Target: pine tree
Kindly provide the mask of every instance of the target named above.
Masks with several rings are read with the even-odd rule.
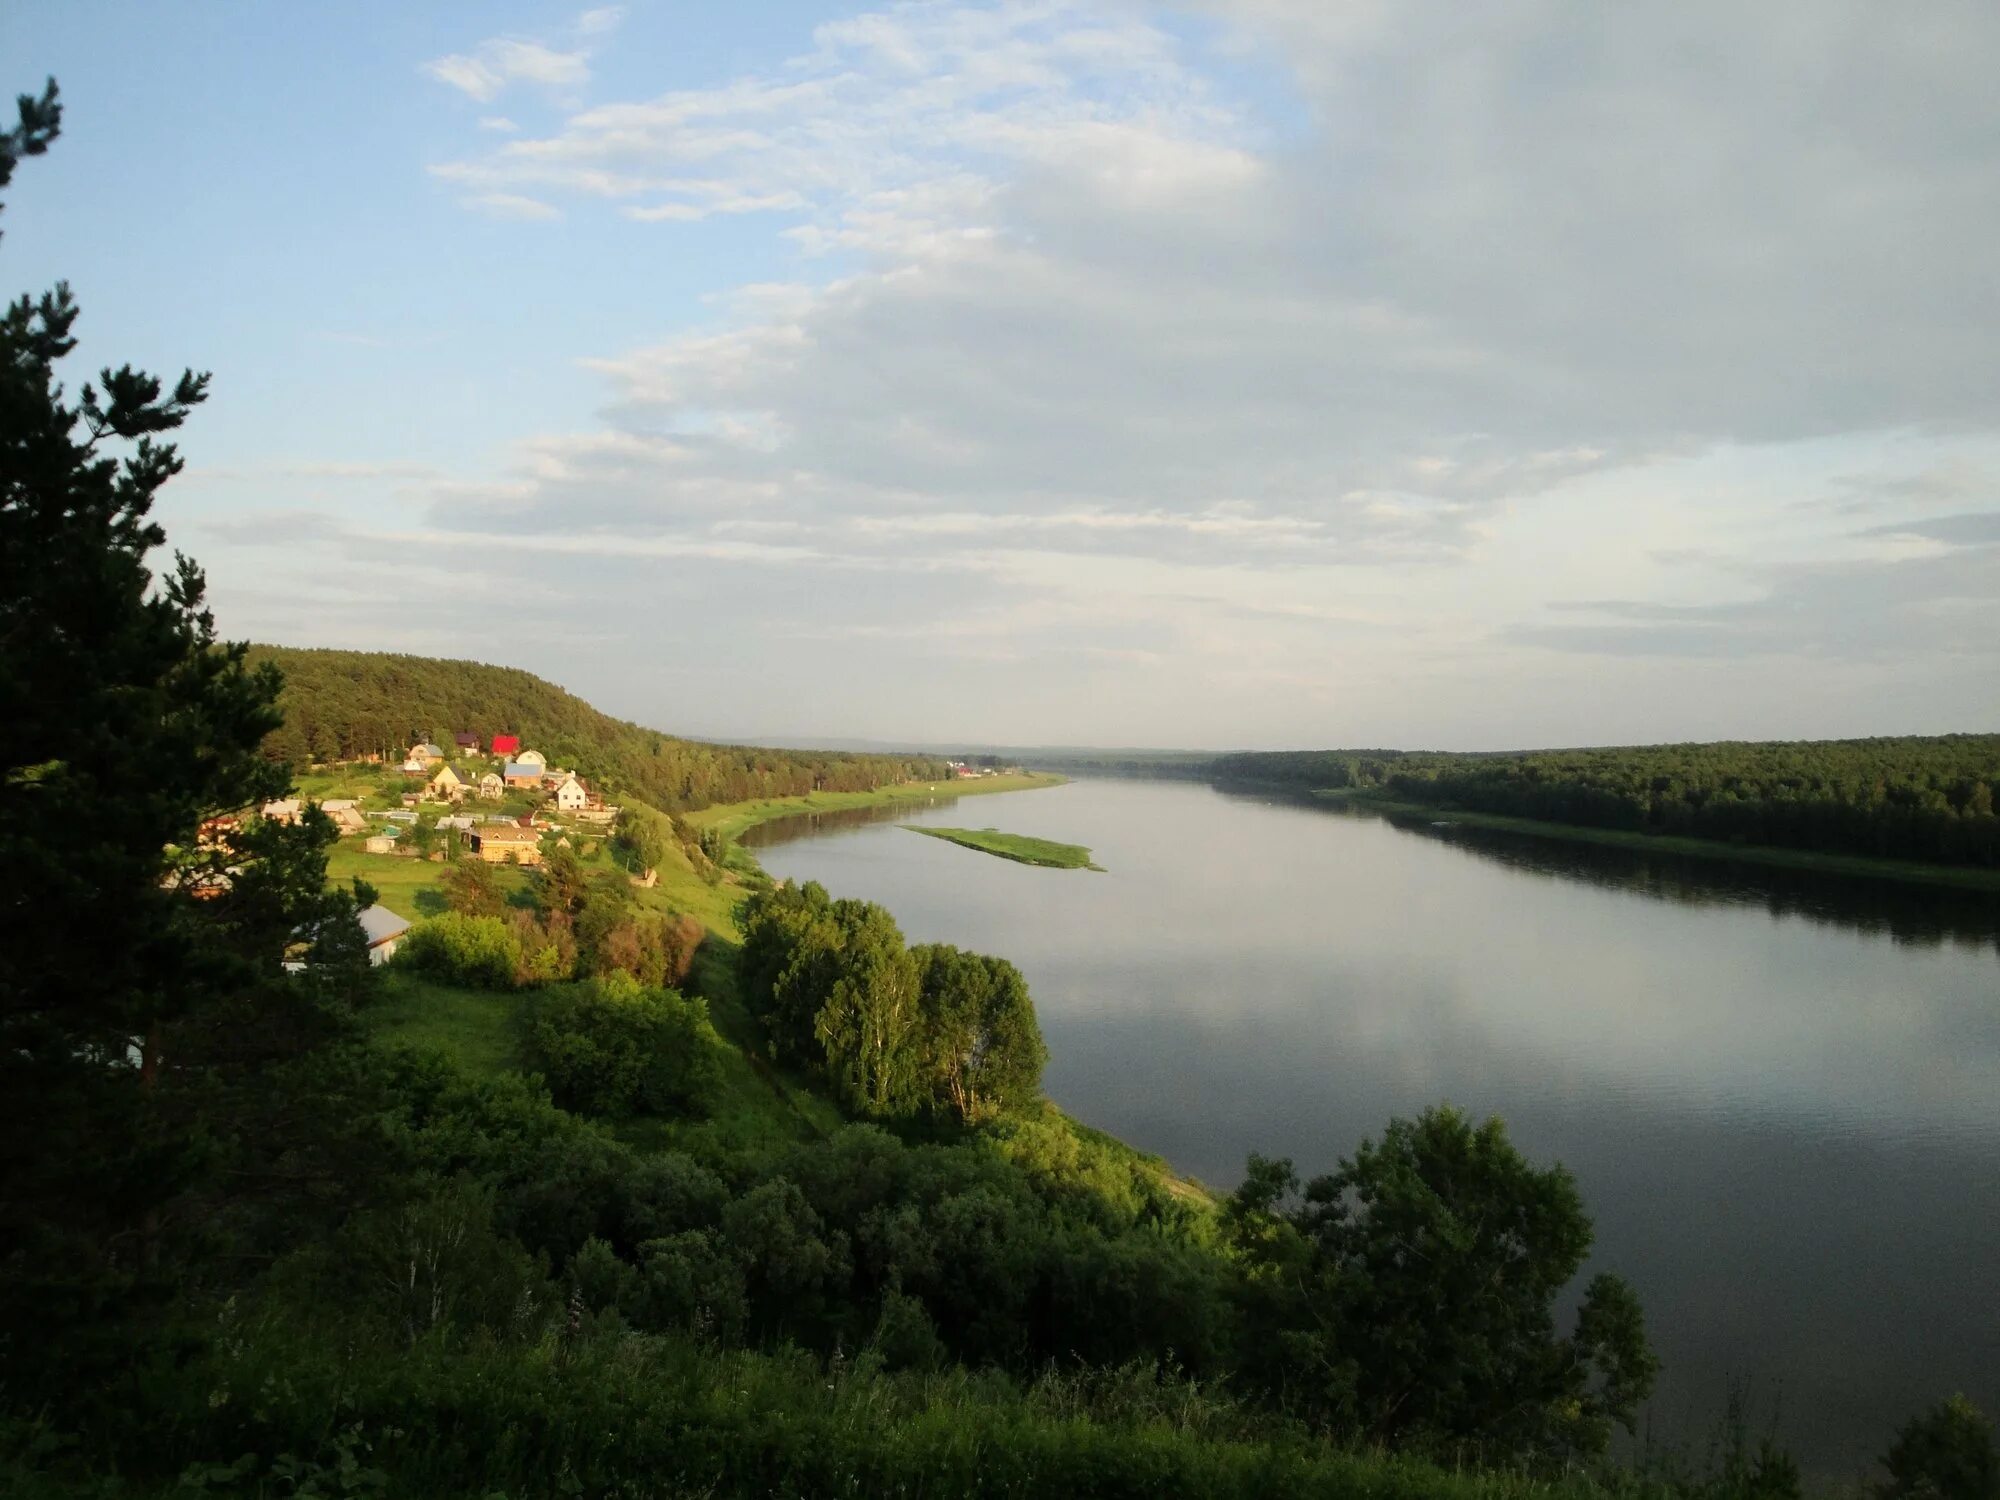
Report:
[[[11,304],[0,324],[0,1182],[0,1381],[21,1389],[60,1360],[74,1372],[128,1349],[133,1317],[202,1266],[195,1249],[215,1232],[254,1235],[258,1209],[325,1175],[308,1140],[339,1116],[313,1115],[305,1101],[326,1095],[291,1072],[341,1031],[367,976],[350,897],[325,891],[325,850],[334,835],[323,816],[287,827],[246,816],[221,829],[208,820],[253,809],[289,788],[289,769],[260,755],[260,743],[278,724],[279,677],[218,638],[200,570],[182,555],[158,578],[148,559],[165,537],[148,512],[182,460],[160,439],[205,399],[209,377],[185,371],[171,387],[129,366],[106,370],[68,401],[58,369],[75,348],[78,306],[62,285]],[[0,137],[0,186],[58,136],[62,114],[53,80],[39,98],[21,97],[18,126]],[[285,977],[287,955],[314,959],[303,981]]]

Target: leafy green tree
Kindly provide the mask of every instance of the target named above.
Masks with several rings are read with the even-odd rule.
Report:
[[[642,873],[661,865],[675,846],[672,826],[667,819],[650,808],[633,803],[620,811],[618,826],[618,840]]]
[[[1962,1393],[1942,1402],[1903,1425],[1882,1461],[1889,1478],[1876,1491],[1885,1500],[2000,1500],[2000,1449],[1996,1449],[1994,1427]]]
[[[343,1125],[324,1111],[346,1085],[313,1054],[349,1033],[348,1008],[366,987],[350,895],[325,890],[326,819],[201,832],[205,820],[283,795],[290,773],[259,752],[278,723],[279,676],[217,636],[200,569],[184,556],[156,577],[151,556],[165,539],[149,512],[182,460],[162,438],[206,398],[208,377],[187,372],[170,386],[129,366],[104,370],[67,401],[59,369],[76,347],[77,304],[64,286],[13,302],[0,321],[0,847],[0,1317],[1,1383],[22,1390],[99,1356],[131,1362],[130,1321],[174,1283],[213,1264],[201,1249],[224,1228],[251,1237],[340,1195],[319,1190],[362,1158],[335,1143]],[[56,138],[62,117],[53,81],[39,98],[21,98],[18,125],[0,136],[0,186]],[[307,959],[307,979],[287,981],[280,961]]]
[[[1556,1335],[1553,1302],[1582,1266],[1592,1231],[1572,1178],[1563,1168],[1536,1169],[1514,1148],[1497,1118],[1476,1127],[1458,1110],[1440,1108],[1389,1125],[1380,1142],[1367,1141],[1333,1173],[1307,1183],[1301,1198],[1290,1163],[1255,1159],[1226,1216],[1232,1236],[1263,1299],[1265,1319],[1284,1331],[1277,1350],[1283,1380],[1332,1423],[1376,1441],[1444,1447],[1470,1444],[1492,1456],[1533,1455],[1551,1459],[1602,1451],[1614,1421],[1629,1427],[1657,1372],[1636,1298],[1624,1281],[1602,1274],[1589,1283],[1571,1336]]]
[[[842,901],[834,906],[841,933],[837,972],[814,1022],[814,1034],[823,1049],[825,1073],[842,1102],[856,1113],[878,1117],[914,1114],[921,1105],[921,1046],[917,964],[903,944],[902,935],[887,910],[872,904]]]
[[[1011,963],[944,945],[927,945],[910,950],[918,966],[924,1076],[939,1106],[966,1124],[1030,1101],[1036,1096],[1047,1055],[1024,978]]]

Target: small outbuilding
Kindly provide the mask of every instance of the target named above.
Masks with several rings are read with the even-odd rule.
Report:
[[[393,956],[403,938],[413,926],[408,920],[380,905],[376,904],[361,909],[357,918],[368,940],[369,961],[373,966],[385,963]]]

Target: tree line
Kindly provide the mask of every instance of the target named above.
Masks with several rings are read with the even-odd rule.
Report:
[[[2000,735],[1957,735],[1798,742],[1733,742],[1500,753],[1456,754],[1386,750],[1250,753],[1219,757],[1209,766],[1212,777],[1310,789],[1377,790],[1396,800],[1589,827],[1945,864],[2000,868]]]
[[[716,745],[674,737],[605,715],[581,699],[523,670],[471,662],[386,653],[252,646],[248,660],[282,672],[281,722],[267,737],[264,748],[271,759],[299,765],[377,755],[400,756],[415,742],[430,740],[449,750],[456,732],[475,733],[486,746],[495,734],[514,733],[555,763],[583,767],[608,796],[628,793],[673,813],[720,803],[825,791],[868,790],[906,780],[943,778],[947,770],[940,759]]]

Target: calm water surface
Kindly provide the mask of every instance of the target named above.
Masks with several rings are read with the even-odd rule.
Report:
[[[1526,1153],[1570,1166],[1597,1221],[1596,1267],[1618,1270],[1639,1288],[1665,1369],[1647,1418],[1655,1437],[1698,1444],[1713,1430],[1731,1382],[1747,1383],[1756,1411],[1820,1474],[1854,1475],[1908,1413],[1955,1389],[2000,1412],[2000,900],[1988,895],[1831,880],[1381,819],[1180,783],[1082,780],[1059,788],[888,813],[896,821],[987,827],[1090,845],[1106,874],[1025,867],[872,821],[828,816],[758,829],[759,857],[771,873],[888,905],[912,942],[947,941],[1008,957],[1027,974],[1051,1053],[1044,1084],[1061,1107],[1218,1187],[1234,1185],[1249,1151],[1291,1156],[1305,1175],[1325,1169],[1388,1119],[1442,1101],[1503,1116]]]

